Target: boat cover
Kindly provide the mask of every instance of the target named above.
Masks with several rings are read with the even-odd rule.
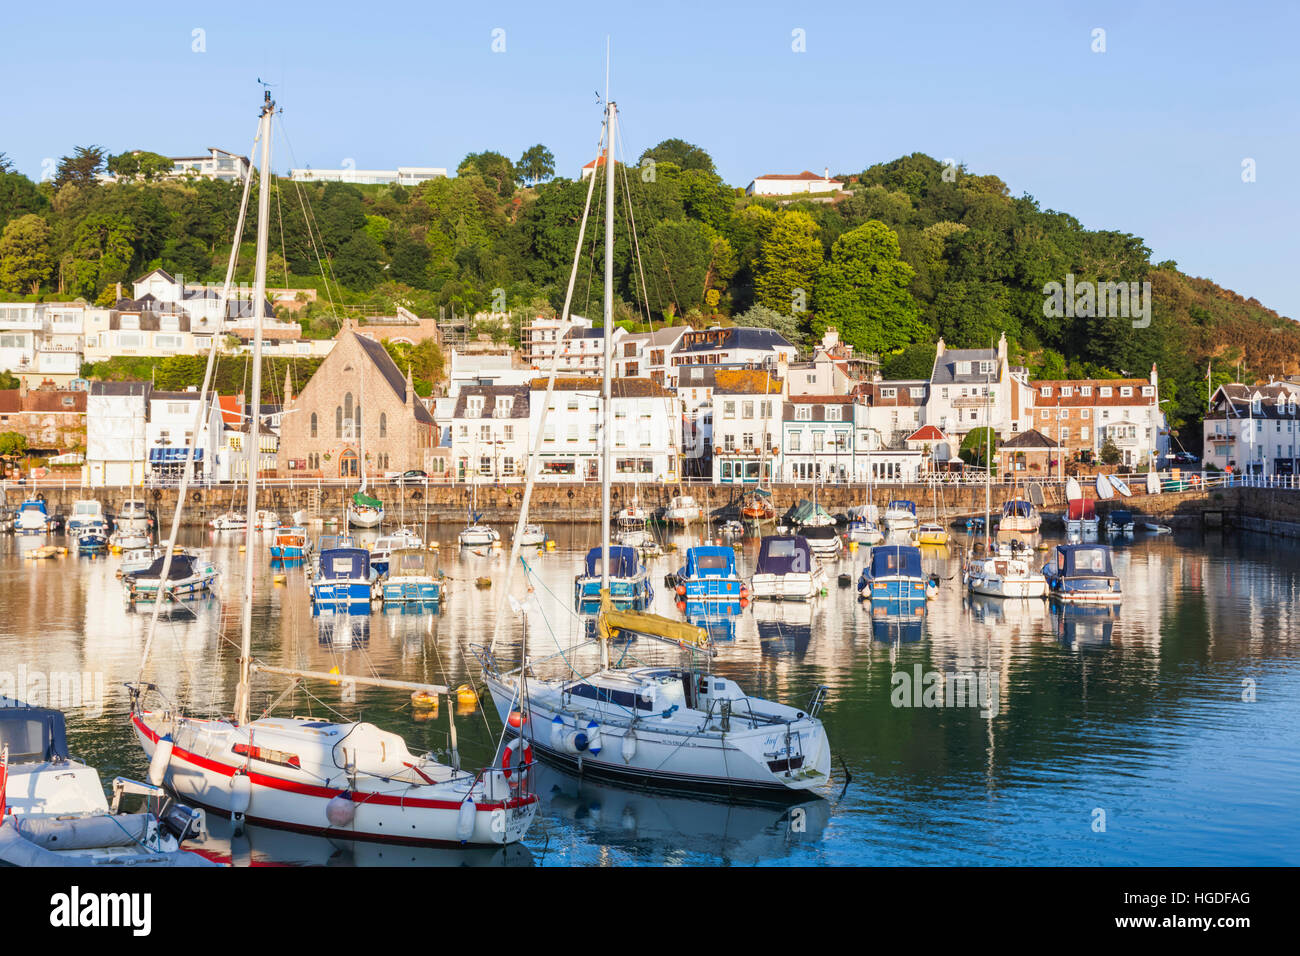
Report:
[[[762,537],[756,569],[757,574],[809,573],[814,566],[811,550],[805,537],[798,535],[783,535]]]
[[[1101,576],[1114,577],[1111,559],[1111,552],[1109,546],[1093,544],[1079,544],[1077,545],[1057,545],[1056,573],[1065,577],[1080,576]]]
[[[914,515],[916,514],[916,507],[914,502],[910,500],[900,499],[890,501],[887,507],[887,511],[905,510]]]
[[[1011,517],[1030,518],[1032,514],[1032,507],[1031,502],[1021,499],[1007,501],[1004,505],[1002,513],[1004,517]]]
[[[368,579],[370,570],[369,565],[369,552],[359,548],[334,548],[321,551],[319,560],[320,576],[324,579]]]
[[[1093,500],[1089,499],[1077,498],[1068,501],[1068,511],[1067,516],[1069,520],[1089,520],[1095,518],[1095,504]]]
[[[609,550],[611,577],[625,578],[634,576],[641,568],[636,548],[621,546],[611,546]],[[602,547],[591,548],[586,557],[585,566],[587,576],[599,576],[602,572]]]
[[[877,546],[872,549],[870,559],[870,576],[874,578],[881,577],[901,576],[912,578],[923,578],[921,553],[919,548],[912,546]]]
[[[10,764],[44,762],[68,757],[64,714],[56,709],[17,705],[12,699],[0,697],[0,750],[8,746]]]
[[[359,506],[364,506],[377,509],[382,508],[382,502],[359,491],[352,495],[352,502]]]
[[[698,546],[688,549],[685,573],[687,577],[696,577],[701,575],[726,577],[735,575],[735,567],[734,550],[728,547],[710,546]]]
[[[197,559],[192,555],[184,554],[173,554],[167,580],[175,581],[191,577],[195,572],[194,566]],[[131,576],[146,579],[161,578],[166,555],[155,558],[149,567]]]

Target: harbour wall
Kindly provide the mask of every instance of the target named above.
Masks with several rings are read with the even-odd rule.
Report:
[[[1177,527],[1226,527],[1300,537],[1300,490],[1235,486],[1192,489],[1151,495],[1137,492],[1131,497],[1097,502],[1099,514],[1119,506]],[[369,489],[385,503],[388,524],[425,522],[464,525],[475,491],[466,484],[397,485],[380,483]],[[1,489],[6,507],[16,509],[27,496],[44,494],[49,512],[68,514],[77,499],[98,499],[109,513],[116,513],[127,499],[142,498],[166,522],[176,508],[177,488],[46,486],[38,488],[8,485]],[[877,485],[872,489],[873,500],[883,507],[890,499],[905,498],[914,501],[922,521],[936,513],[949,519],[984,513],[986,488],[978,483],[947,484]],[[306,511],[314,520],[339,520],[353,487],[326,483],[278,483],[273,480],[259,487],[259,507],[277,512],[285,521],[295,511]],[[541,522],[591,522],[600,521],[601,486],[593,483],[538,483],[533,493],[529,519]],[[648,511],[667,505],[674,494],[690,494],[708,511],[738,502],[742,491],[735,486],[692,484],[685,486],[619,482],[610,491],[615,509],[635,501]],[[206,524],[214,515],[245,508],[245,486],[195,487],[188,492],[182,523],[191,526]],[[486,521],[504,524],[517,520],[523,485],[479,485],[476,505]],[[821,485],[816,488],[817,501],[832,514],[866,502],[867,490],[864,485]],[[778,514],[815,493],[812,484],[787,483],[774,485],[771,494]],[[1065,510],[1062,486],[1045,485],[1043,511],[1060,515]],[[1013,492],[1011,484],[994,484],[991,496],[994,513]]]

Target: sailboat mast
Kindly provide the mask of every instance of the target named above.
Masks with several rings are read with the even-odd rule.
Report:
[[[601,590],[607,593],[610,588],[611,486],[613,436],[611,432],[613,419],[611,374],[612,368],[614,212],[613,207],[615,200],[613,154],[614,126],[616,106],[607,96],[605,171],[606,179],[606,224],[605,233],[603,371],[603,458],[601,466],[602,486],[602,567]]]
[[[270,144],[274,104],[267,90],[261,116],[261,155],[257,229],[257,247],[254,290],[254,341],[249,428],[248,461],[248,486],[245,577],[245,591],[242,612],[242,629],[239,682],[236,695],[236,714],[239,725],[247,724],[249,717],[249,682],[251,658],[251,623],[256,549],[254,545],[257,499],[257,467],[260,456],[260,401],[262,362],[263,324],[265,309],[270,186]]]

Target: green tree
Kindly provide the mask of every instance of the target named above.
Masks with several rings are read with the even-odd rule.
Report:
[[[113,283],[127,279],[134,252],[131,241],[133,230],[131,222],[126,217],[98,213],[88,216],[77,226],[73,243],[65,262],[65,278],[71,291],[91,296]]]
[[[959,452],[959,457],[966,463],[983,468],[988,466],[990,449],[995,456],[998,446],[997,433],[990,427],[978,427],[969,432],[963,440]]]
[[[28,446],[26,436],[16,432],[5,432],[0,434],[0,455],[7,456],[21,456]]]
[[[0,236],[0,287],[8,291],[38,293],[40,285],[50,276],[52,264],[50,249],[51,230],[44,219],[34,214],[29,214],[8,223]]]
[[[0,230],[10,221],[30,213],[43,213],[49,208],[49,201],[31,180],[17,172],[0,170]]]
[[[457,170],[457,176],[463,176],[471,172],[475,172],[494,189],[497,195],[503,198],[510,197],[515,191],[518,172],[508,158],[501,154],[493,151],[485,151],[480,153],[470,153],[462,161]]]
[[[57,190],[69,184],[85,187],[96,185],[98,181],[96,177],[105,169],[106,151],[98,146],[77,146],[72,156],[61,157],[57,167],[55,177],[55,186]]]
[[[734,317],[733,321],[736,326],[763,328],[774,330],[798,348],[806,341],[799,322],[795,317],[779,313],[762,305],[756,304],[745,312]]]
[[[936,353],[936,345],[928,340],[905,345],[901,350],[882,357],[881,364],[881,373],[883,378],[891,380],[906,380],[929,379],[933,370]]]
[[[149,182],[163,178],[175,165],[171,159],[154,152],[139,150],[134,150],[108,157],[106,164],[108,172],[127,181],[138,179]]]
[[[555,171],[555,159],[553,153],[542,144],[537,144],[524,151],[519,160],[516,167],[522,178],[533,184],[551,178]]]
[[[1122,458],[1120,450],[1115,444],[1112,439],[1108,437],[1101,446],[1100,453],[1101,458],[1104,464],[1113,466],[1118,464]]]
[[[818,326],[835,325],[845,343],[862,352],[880,352],[895,349],[927,336],[929,331],[920,320],[918,308],[907,287],[916,272],[900,259],[898,238],[894,231],[881,222],[873,220],[835,239],[829,260],[821,267],[814,288]]]
[[[334,258],[333,271],[337,280],[349,289],[358,290],[368,290],[378,282],[381,274],[380,259],[382,255],[382,250],[378,243],[364,232],[359,232],[343,244]]]
[[[0,370],[0,390],[8,390],[20,388],[20,380],[7,370]]]
[[[706,224],[689,220],[667,220],[656,224],[648,231],[643,249],[646,288],[645,297],[653,314],[684,314],[703,305],[707,291],[720,288],[734,271],[734,261],[729,244]],[[639,286],[639,272],[636,277]]]
[[[704,149],[677,138],[672,138],[663,141],[642,153],[638,163],[644,165],[647,159],[653,159],[656,164],[670,163],[682,170],[699,170],[709,173],[715,172],[714,162]]]
[[[794,313],[804,322],[803,314],[809,310],[815,278],[823,262],[823,250],[816,234],[820,229],[810,216],[801,212],[787,212],[779,215],[761,244],[754,276],[755,301],[781,314]]]

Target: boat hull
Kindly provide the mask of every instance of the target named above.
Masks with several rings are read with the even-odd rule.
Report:
[[[373,590],[370,580],[348,579],[325,580],[312,582],[311,591],[313,603],[323,607],[339,607],[371,604]]]
[[[623,610],[643,610],[649,606],[653,598],[653,588],[650,583],[648,571],[643,570],[633,577],[611,577],[609,584],[610,599],[616,608]],[[578,577],[575,583],[575,602],[580,610],[598,610],[601,603],[601,576],[589,576]]]
[[[751,581],[751,596],[757,600],[792,601],[809,601],[816,597],[826,586],[825,570],[819,567],[814,573],[762,574],[755,574]]]
[[[441,599],[442,586],[436,580],[402,579],[389,579],[382,584],[382,598],[385,604],[396,603],[438,603]]]

